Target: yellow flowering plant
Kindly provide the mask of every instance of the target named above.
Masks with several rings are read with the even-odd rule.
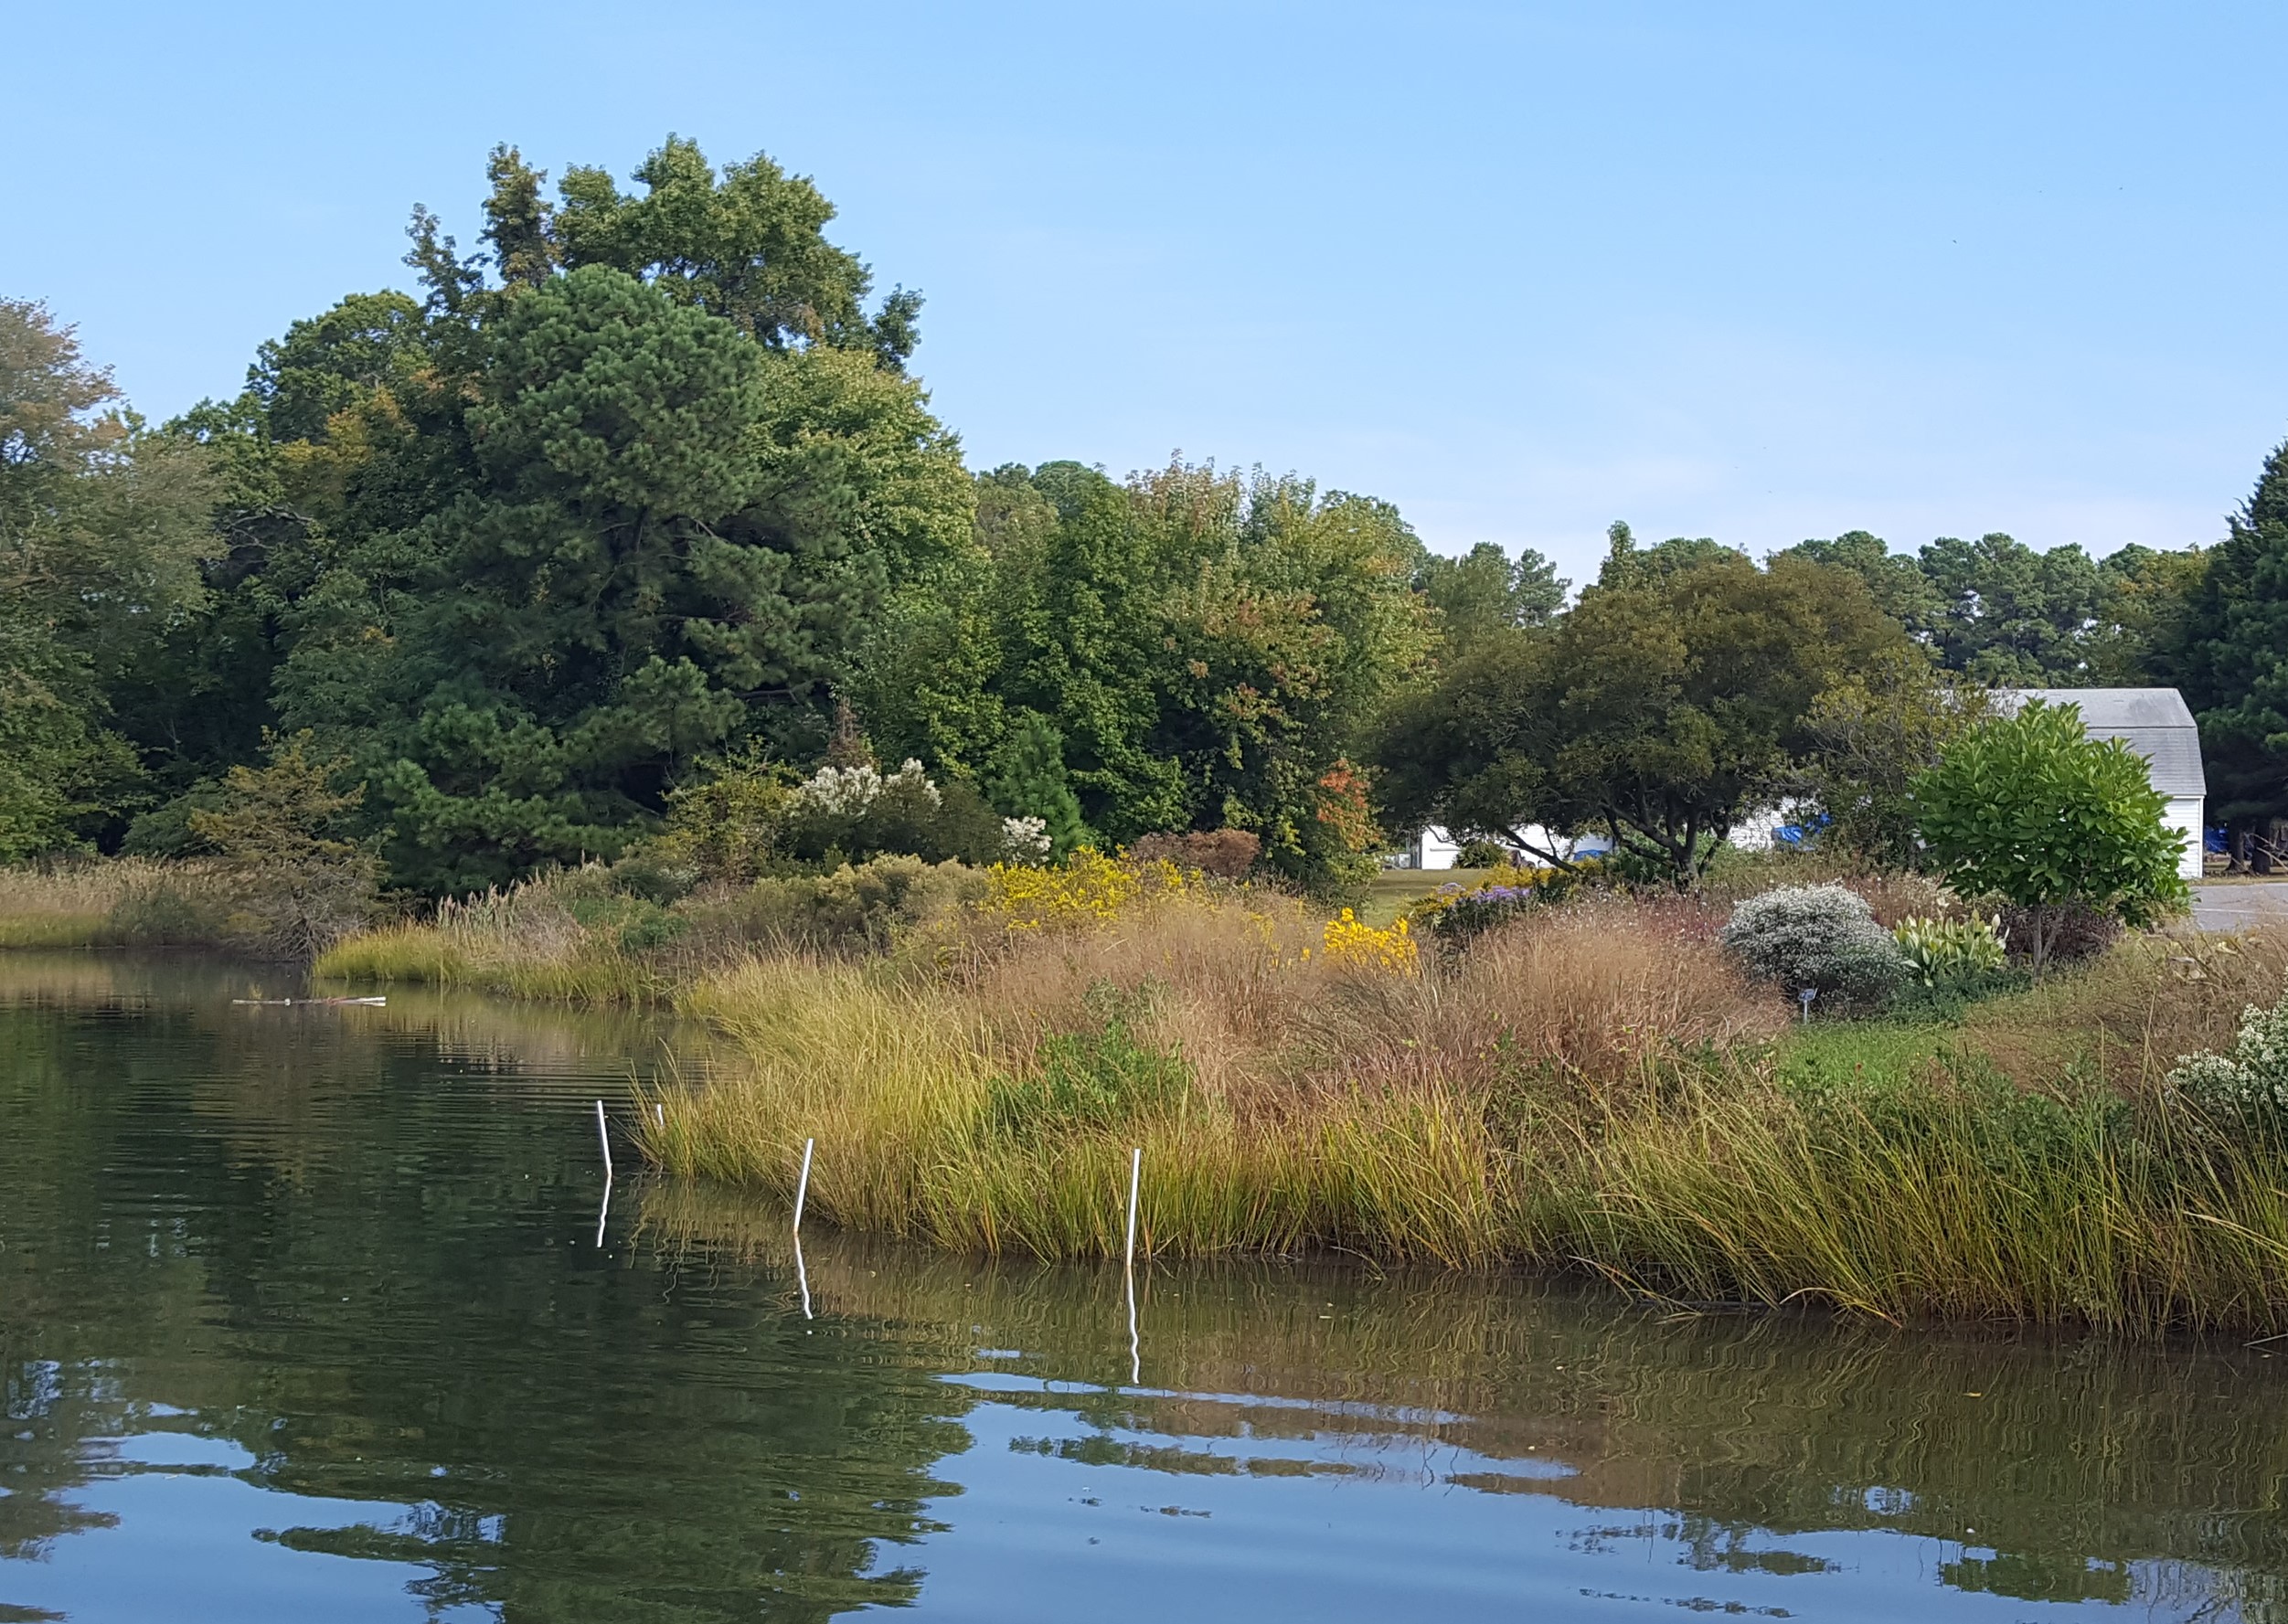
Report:
[[[987,870],[988,891],[978,909],[998,917],[1006,930],[1018,931],[1097,927],[1111,924],[1129,909],[1152,897],[1181,891],[1193,882],[1183,868],[1166,860],[1134,861],[1082,847],[1056,867],[996,865]]]
[[[1322,946],[1325,960],[1344,966],[1381,970],[1396,974],[1410,974],[1419,971],[1419,951],[1408,920],[1402,918],[1387,929],[1377,929],[1357,919],[1353,910],[1347,908],[1324,927]]]

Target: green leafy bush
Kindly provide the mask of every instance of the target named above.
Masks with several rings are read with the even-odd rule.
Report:
[[[2005,969],[2008,956],[1997,920],[1976,917],[1951,920],[1910,917],[1894,928],[1892,936],[1911,977],[1925,988],[1947,988],[1970,983]]]
[[[574,887],[592,872],[601,884],[615,884],[620,878],[616,865],[611,870],[574,870],[572,883],[567,885],[564,907],[575,922],[586,929],[610,933],[623,952],[639,954],[654,950],[683,937],[690,929],[690,919],[648,898],[616,891],[589,895]]]
[[[940,784],[926,776],[919,761],[909,759],[895,773],[884,774],[869,764],[822,768],[791,792],[782,829],[782,850],[797,862],[860,862],[880,855],[908,854],[933,863],[956,861],[974,865],[991,865],[1007,854],[1011,831],[972,785],[957,780]]]
[[[668,870],[687,869],[700,878],[745,885],[769,870],[781,844],[781,835],[793,791],[787,771],[752,749],[719,762],[710,775],[670,791],[665,831],[638,852]]]
[[[900,931],[951,914],[986,893],[986,878],[981,872],[954,862],[932,864],[910,855],[892,855],[855,865],[844,864],[830,874],[765,878],[726,902],[687,905],[687,909],[748,940],[763,940],[833,953],[880,950],[890,946]]]
[[[1989,719],[1952,741],[1937,766],[1915,779],[1913,793],[1919,826],[1931,854],[1963,896],[1997,896],[2024,911],[2024,930],[2012,929],[2038,979],[2075,910],[2090,910],[2134,925],[2145,924],[2184,905],[2187,891],[2176,870],[2183,838],[2163,825],[2166,799],[2153,788],[2146,760],[2122,740],[2086,738],[2078,707],[2034,701],[2012,716]]]
[[[1857,1013],[1881,1006],[1907,978],[1908,966],[1890,933],[1877,923],[1866,900],[1841,885],[1782,887],[1739,903],[1719,938],[1750,974],[1795,994],[1808,988],[1817,993],[1823,1013]]]

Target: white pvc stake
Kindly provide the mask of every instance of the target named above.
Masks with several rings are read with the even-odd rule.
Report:
[[[1127,1267],[1133,1268],[1135,1242],[1141,1158],[1141,1148],[1132,1149],[1132,1172],[1127,1211],[1125,1256]]]
[[[806,1139],[793,1212],[793,1244],[803,1310],[806,1320],[813,1318],[811,1298],[799,1232],[807,1190],[815,1142],[814,1139]]]
[[[1128,1204],[1124,1270],[1126,1303],[1131,1343],[1131,1386],[1140,1383],[1140,1349],[1133,1271],[1133,1259],[1140,1181],[1141,1147],[1132,1150],[1131,1183]]]
[[[612,1185],[608,1178],[600,1206],[595,1245],[601,1250],[604,1244],[610,1200]]]
[[[654,1101],[654,1108],[655,1121],[659,1129],[664,1132],[664,1104]]]
[[[793,1227],[798,1235],[805,1201],[814,1146],[814,1139],[806,1139],[793,1212]]]

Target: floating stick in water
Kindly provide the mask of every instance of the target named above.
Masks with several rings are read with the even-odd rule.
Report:
[[[604,1105],[601,1099],[597,1099],[594,1106],[601,1150],[603,1164],[608,1184],[612,1182],[613,1171]]]
[[[793,1229],[799,1234],[812,1164],[814,1139],[806,1139],[793,1212]]]

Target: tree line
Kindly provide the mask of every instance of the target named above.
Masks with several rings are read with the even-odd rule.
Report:
[[[0,859],[85,850],[189,854],[230,814],[231,773],[279,757],[325,765],[340,820],[401,888],[444,894],[631,849],[711,777],[910,759],[978,808],[1040,823],[1056,851],[1197,829],[1250,831],[1273,869],[1308,884],[1358,875],[1390,826],[1424,817],[1485,832],[1601,825],[1681,873],[1751,805],[1830,765],[1829,799],[1878,824],[1882,787],[1836,790],[1846,744],[1932,719],[1930,685],[2181,685],[2201,716],[2219,815],[2251,832],[2288,814],[2288,453],[2276,451],[2221,544],[2181,552],[2034,550],[1999,534],[1898,554],[1864,531],[1799,544],[1760,562],[1705,537],[1643,546],[1617,525],[1602,570],[1575,598],[1538,553],[1432,554],[1388,502],[1180,460],[1123,480],[1070,460],[973,473],[910,368],[922,302],[828,239],[832,204],[764,156],[717,169],[692,143],[670,140],[623,186],[602,169],[572,167],[553,188],[510,147],[493,153],[480,241],[467,252],[423,209],[411,225],[415,292],[355,293],[259,347],[242,389],[155,427],[138,418],[44,304],[0,301]]]

